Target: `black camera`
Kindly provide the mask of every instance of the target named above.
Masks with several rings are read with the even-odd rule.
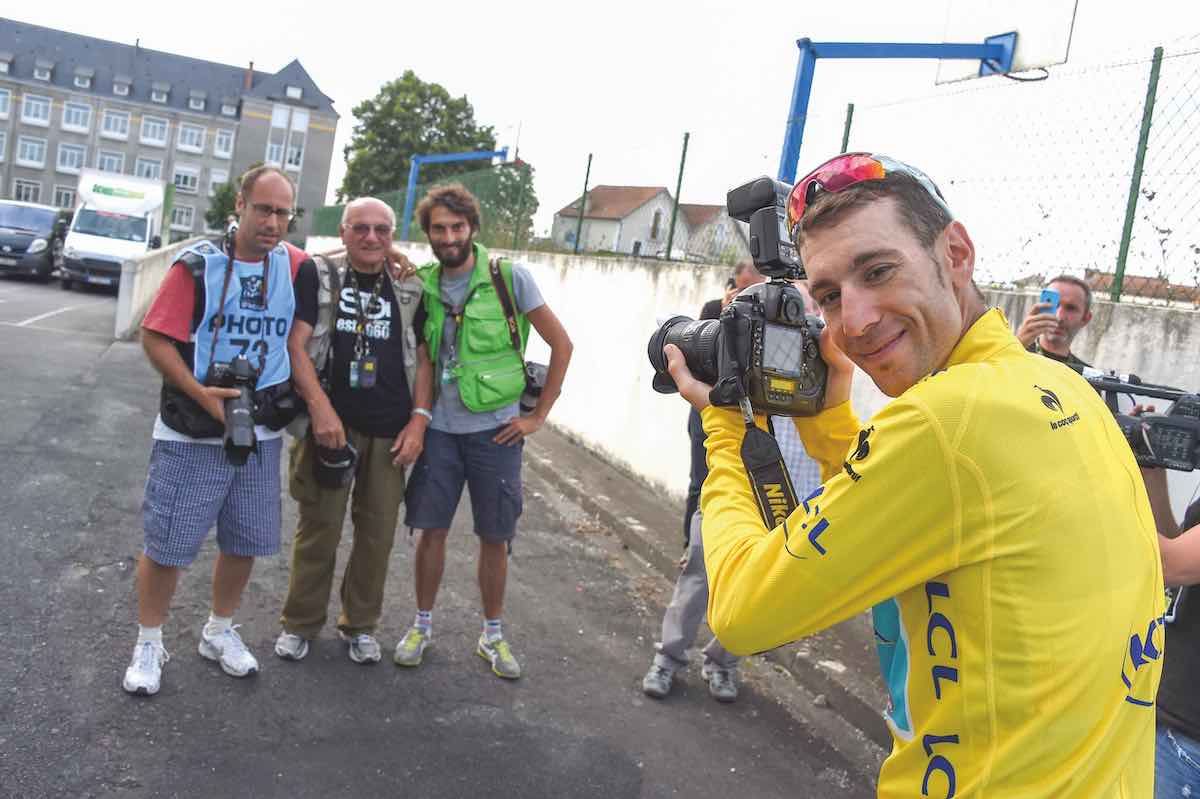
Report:
[[[767,283],[753,285],[739,293],[722,312],[720,319],[695,321],[679,315],[664,322],[648,341],[648,356],[655,371],[652,386],[662,394],[678,390],[667,372],[663,346],[675,343],[681,350],[692,374],[715,387],[709,398],[715,405],[736,405],[744,395],[756,411],[779,415],[810,416],[822,411],[828,371],[819,351],[819,337],[824,325],[820,318],[806,314],[803,296],[788,280],[803,278],[803,271],[786,231],[786,203],[792,187],[764,176],[731,190],[727,196],[728,214],[750,224],[750,250],[757,270],[771,279]]]
[[[208,386],[238,389],[238,395],[224,400],[225,429],[223,438],[225,451],[228,459],[233,465],[243,465],[257,446],[254,415],[254,393],[257,380],[257,372],[246,357],[239,355],[227,363],[215,362],[210,368],[205,382]]]
[[[1143,383],[1134,375],[1120,375],[1083,366],[1079,371],[1097,391],[1101,393],[1130,445],[1139,466],[1191,471],[1200,467],[1200,396],[1167,386]],[[1120,413],[1117,406],[1116,395],[1122,393],[1170,400],[1171,404],[1165,413],[1149,413],[1136,416]]]

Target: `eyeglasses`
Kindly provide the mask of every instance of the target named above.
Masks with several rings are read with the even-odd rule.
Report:
[[[818,167],[796,183],[789,196],[787,204],[787,227],[790,238],[794,242],[804,213],[822,192],[837,192],[864,181],[884,179],[888,174],[901,173],[914,177],[949,215],[949,209],[940,191],[930,178],[918,169],[884,155],[861,153],[846,153],[831,159]]]
[[[277,208],[271,205],[262,203],[256,203],[249,205],[259,218],[265,219],[273,215],[281,222],[290,222],[294,217],[294,212],[289,208]]]
[[[372,232],[380,239],[390,238],[393,230],[392,225],[382,224],[371,225],[362,223],[347,226],[354,236],[361,238],[365,237]]]

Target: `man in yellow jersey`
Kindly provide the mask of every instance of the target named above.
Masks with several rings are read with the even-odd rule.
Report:
[[[795,422],[807,451],[821,463],[823,482],[780,527],[768,531],[761,520],[738,452],[745,427],[738,411],[709,405],[708,387],[691,376],[677,347],[666,347],[671,375],[685,397],[703,413],[710,470],[701,499],[704,548],[710,584],[709,621],[716,635],[735,654],[771,649],[872,608],[881,665],[892,698],[886,715],[895,744],[879,778],[879,797],[1042,797],[1092,799],[1152,796],[1154,772],[1154,703],[1163,659],[1163,580],[1154,522],[1138,467],[1110,412],[1092,388],[1068,367],[1026,352],[999,311],[987,309],[973,281],[974,245],[931,181],[919,171],[884,156],[849,153],[829,161],[798,183],[789,200],[788,223],[827,324],[821,347],[831,373],[824,412]],[[854,364],[894,399],[863,426],[847,400]]]

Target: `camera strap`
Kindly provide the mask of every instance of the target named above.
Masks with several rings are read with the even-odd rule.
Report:
[[[759,428],[755,423],[748,399],[743,399],[741,405],[746,420],[746,429],[741,448],[740,455],[755,497],[763,521],[770,530],[784,524],[784,534],[787,539],[786,520],[798,505],[795,490],[777,442],[773,435]]]
[[[489,272],[492,283],[506,317],[509,335],[513,346],[519,355],[523,355],[521,340],[513,300],[504,281],[500,268],[500,257],[489,259]]]

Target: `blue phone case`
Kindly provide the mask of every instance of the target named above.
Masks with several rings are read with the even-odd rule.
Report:
[[[1039,299],[1039,304],[1048,304],[1051,306],[1041,313],[1056,314],[1058,309],[1060,296],[1058,291],[1051,289],[1043,289],[1040,294]]]

